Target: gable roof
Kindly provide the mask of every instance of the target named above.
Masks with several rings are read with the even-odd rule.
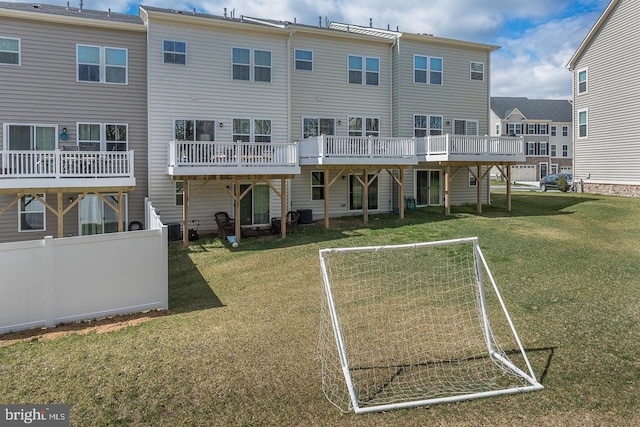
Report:
[[[61,6],[52,5],[37,3],[30,3],[8,2],[0,1],[0,16],[5,16],[44,20],[56,22],[68,22],[85,23],[93,25],[106,26],[120,25],[118,26],[138,25],[143,29],[141,18],[138,16],[108,11],[102,11]]]
[[[518,110],[527,120],[547,120],[553,122],[572,122],[572,105],[570,101],[566,100],[534,99],[529,99],[525,97],[491,97],[490,102],[491,110],[502,119],[506,119],[514,110]]]
[[[620,0],[611,0],[610,2],[600,17],[596,22],[574,54],[569,61],[566,66],[567,69],[572,70],[574,69],[576,64],[582,56],[584,52],[592,42],[595,36],[608,20]]]

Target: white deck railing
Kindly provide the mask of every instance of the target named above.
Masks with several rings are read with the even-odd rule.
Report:
[[[520,155],[524,156],[524,145],[522,137],[489,136],[464,136],[445,134],[447,135],[430,136],[419,138],[415,138],[416,142],[416,152],[418,156],[443,155],[502,155],[513,156]]]
[[[0,151],[0,178],[95,178],[134,177],[134,151],[123,152],[117,151],[36,151],[14,150],[12,151]]]
[[[301,157],[310,158],[320,157],[383,158],[410,158],[415,156],[416,152],[415,141],[411,138],[356,137],[344,137],[324,135],[314,137],[310,137],[300,141],[300,153]]]
[[[293,143],[212,142],[211,142],[170,141],[168,147],[168,167],[206,166],[217,167],[250,166],[278,167],[298,166],[298,158],[297,145]]]

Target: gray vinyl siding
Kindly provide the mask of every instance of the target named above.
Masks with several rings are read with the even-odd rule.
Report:
[[[336,135],[348,135],[348,117],[353,116],[380,118],[380,136],[391,136],[391,105],[390,44],[384,40],[371,42],[359,39],[314,35],[295,33],[292,40],[291,52],[292,58],[296,49],[313,50],[313,72],[291,69],[291,131],[293,141],[302,138],[302,117],[313,117],[334,118],[341,121],[341,125],[336,122]],[[348,83],[348,55],[379,58],[380,72],[378,86],[352,84]]]
[[[426,38],[422,40],[399,40],[397,85],[394,89],[394,96],[397,100],[397,106],[394,112],[398,125],[396,131],[397,136],[413,137],[413,114],[443,115],[443,133],[452,133],[453,119],[470,120],[478,120],[478,135],[484,135],[488,133],[489,101],[489,55],[486,50],[457,47],[431,42]],[[443,85],[437,85],[414,83],[414,55],[443,58]],[[485,81],[470,81],[470,61],[485,63]]]
[[[21,66],[0,66],[0,85],[2,89],[2,103],[0,107],[0,123],[49,124],[58,125],[58,133],[66,126],[69,134],[68,143],[76,143],[76,123],[87,122],[128,124],[129,149],[134,150],[136,189],[128,195],[128,221],[139,221],[144,223],[144,199],[147,194],[146,44],[146,37],[143,31],[112,30],[85,25],[62,25],[54,23],[0,17],[0,36],[21,38]],[[84,44],[123,48],[128,49],[128,85],[76,82],[76,44]],[[46,212],[47,232],[18,233],[18,206],[13,206],[0,217],[0,241],[39,239],[47,235],[57,235],[57,218],[50,212]],[[65,215],[64,231],[66,235],[78,235],[78,212],[77,207]],[[0,210],[15,197],[10,195],[0,195]],[[66,208],[70,197],[76,199],[78,194],[64,194],[63,201]],[[57,207],[56,194],[48,194],[47,201]],[[6,142],[0,125],[0,139],[4,146]]]
[[[594,37],[574,67],[574,124],[573,128],[574,140],[574,180],[589,179],[596,182],[640,185],[640,136],[637,131],[638,114],[640,110],[640,88],[636,82],[637,73],[635,64],[640,61],[640,51],[637,44],[640,39],[640,28],[637,24],[640,19],[640,3],[632,0],[621,0],[598,33]],[[588,108],[588,137],[584,139],[578,137],[578,111]],[[588,93],[578,94],[577,82],[578,70],[588,69]]]
[[[191,22],[187,16],[183,22],[169,21],[152,12],[148,22],[149,82],[149,155],[150,159],[149,182],[150,197],[164,222],[182,221],[182,206],[176,206],[174,181],[166,173],[168,144],[173,138],[174,119],[197,119],[216,121],[215,141],[232,141],[232,122],[233,118],[270,119],[272,124],[272,142],[289,142],[287,79],[287,33],[267,29],[254,25],[237,23],[236,28],[216,26],[216,22]],[[214,230],[214,213],[220,211],[233,212],[233,202],[224,188],[232,182],[222,184],[191,181],[191,192],[200,186],[205,185],[191,200],[189,208],[189,218],[199,220],[202,231]],[[238,81],[232,80],[232,51],[234,47],[265,50],[270,51],[272,61],[271,82]],[[162,51],[163,40],[186,41],[187,49],[187,65],[163,64]],[[271,216],[280,216],[280,199],[271,191]],[[279,188],[279,180],[275,180],[274,187]]]

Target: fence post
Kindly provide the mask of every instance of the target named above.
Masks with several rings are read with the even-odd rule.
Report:
[[[55,285],[56,279],[55,264],[55,244],[52,236],[46,236],[43,240],[44,260],[44,264],[42,281],[44,290],[43,294],[45,311],[44,315],[45,327],[54,327],[55,309],[55,305],[54,301],[55,295]]]

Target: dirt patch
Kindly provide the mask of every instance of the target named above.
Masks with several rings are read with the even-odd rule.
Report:
[[[95,320],[62,324],[48,328],[41,328],[9,333],[0,335],[0,347],[8,346],[19,342],[28,341],[32,342],[39,341],[47,341],[74,334],[83,334],[96,333],[101,334],[116,331],[131,326],[137,325],[153,319],[159,317],[169,314],[168,310],[151,310],[151,311],[107,317]]]

